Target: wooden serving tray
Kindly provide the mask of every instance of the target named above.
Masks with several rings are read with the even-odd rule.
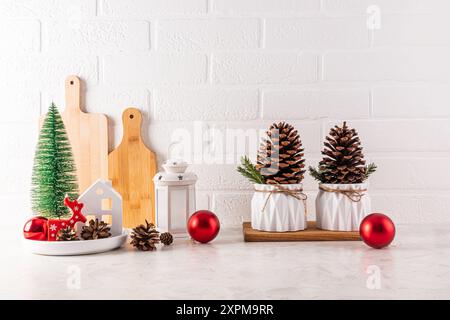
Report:
[[[303,231],[291,232],[265,232],[252,229],[250,222],[243,222],[243,233],[245,242],[282,242],[305,241],[362,241],[358,232],[351,232],[329,231],[318,229],[315,221],[310,221],[308,224],[308,229]]]

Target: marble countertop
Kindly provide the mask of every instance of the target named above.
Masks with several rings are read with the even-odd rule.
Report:
[[[321,299],[450,299],[450,225],[400,225],[396,241],[389,249],[374,250],[359,242],[257,243],[244,243],[241,230],[226,230],[211,244],[201,245],[186,239],[178,239],[173,246],[160,248],[157,252],[136,252],[128,245],[119,250],[97,255],[69,257],[51,257],[34,255],[22,249],[20,237],[3,239],[2,254],[0,258],[0,299],[7,299]]]

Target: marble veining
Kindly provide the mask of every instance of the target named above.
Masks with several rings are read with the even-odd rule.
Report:
[[[10,236],[3,243],[3,252],[0,258],[0,299],[240,299],[450,299],[450,226],[436,225],[399,225],[397,238],[391,247],[383,250],[374,250],[365,246],[362,242],[256,243],[244,243],[241,230],[225,230],[213,243],[206,245],[197,244],[189,240],[177,239],[173,246],[160,248],[157,252],[136,252],[128,245],[119,250],[97,255],[70,257],[49,257],[30,254],[21,247],[20,235]]]

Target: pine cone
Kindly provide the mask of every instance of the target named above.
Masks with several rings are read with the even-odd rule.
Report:
[[[336,126],[330,130],[330,135],[326,138],[325,149],[321,152],[325,156],[319,165],[319,168],[322,172],[322,183],[343,184],[349,184],[362,183],[366,180],[365,162],[359,137],[355,129],[351,129],[348,127],[346,122],[344,122],[342,127]]]
[[[173,242],[173,237],[169,232],[165,232],[160,235],[160,240],[162,244],[167,245],[167,246],[172,244]]]
[[[304,177],[305,168],[304,152],[298,131],[292,126],[284,122],[277,123],[279,124],[274,123],[267,132],[267,137],[263,140],[258,153],[256,168],[265,178],[267,184],[296,184],[301,183]]]
[[[59,241],[75,241],[79,240],[74,229],[69,226],[66,228],[61,228],[58,232],[56,236],[56,240]]]
[[[83,226],[81,233],[81,237],[85,240],[95,240],[100,239],[107,238],[111,237],[110,228],[104,221],[100,221],[100,223],[98,219],[90,220],[88,226]]]
[[[159,232],[155,228],[154,224],[146,222],[146,226],[142,225],[138,226],[139,227],[134,228],[131,234],[131,238],[132,240],[130,244],[137,248],[138,250],[145,251],[151,251],[156,250],[156,244],[160,243]]]

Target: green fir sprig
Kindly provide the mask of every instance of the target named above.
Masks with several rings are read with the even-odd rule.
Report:
[[[310,166],[309,168],[309,172],[312,177],[316,180],[322,183],[325,183],[326,181],[324,177],[324,174],[326,171],[319,167],[317,168]],[[365,166],[365,174],[364,181],[365,181],[374,173],[375,173],[378,167],[375,163],[368,164],[370,165]]]
[[[369,164],[369,165],[365,167],[365,176],[366,180],[374,173],[376,172],[378,168],[376,164],[374,163],[373,163]]]
[[[321,167],[317,168],[310,166],[309,168],[309,172],[312,177],[316,180],[323,183],[323,174],[324,172],[319,168]]]
[[[238,167],[237,170],[240,173],[250,181],[257,184],[265,184],[265,180],[261,173],[257,170],[255,166],[247,156],[245,156],[241,158],[241,166]]]

